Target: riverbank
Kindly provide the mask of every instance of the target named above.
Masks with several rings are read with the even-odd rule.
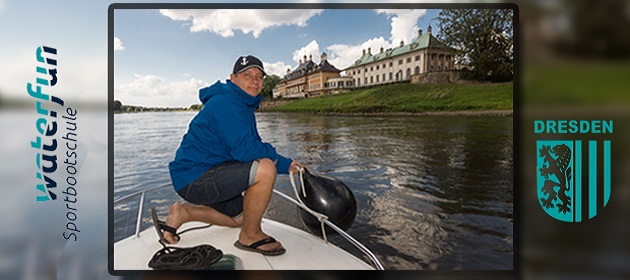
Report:
[[[471,114],[476,115],[482,114],[493,115],[511,115],[513,108],[513,83],[485,84],[415,84],[403,83],[367,89],[362,89],[340,94],[308,98],[285,103],[275,106],[267,106],[264,111],[275,112],[303,112],[323,114],[361,114],[365,115],[378,114],[402,114],[459,115]]]
[[[325,115],[348,116],[512,116],[514,112],[510,109],[511,110],[475,110],[453,111],[441,111],[419,112],[383,112],[361,113],[351,113],[329,112],[317,112],[313,114],[320,115]]]

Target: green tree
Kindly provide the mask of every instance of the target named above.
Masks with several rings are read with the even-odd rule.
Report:
[[[558,22],[562,20],[567,22],[566,28],[548,28],[556,34],[549,39],[552,47],[562,55],[568,54],[583,58],[630,58],[630,11],[627,1],[607,0],[592,1],[586,0],[560,0],[555,9],[547,8],[543,15],[546,22]]]
[[[509,9],[444,9],[439,14],[437,18],[439,22],[440,38],[452,47],[461,51],[457,58],[469,64],[476,79],[499,82],[513,80],[513,12]]]
[[[265,77],[263,84],[262,95],[266,98],[272,98],[272,94],[273,90],[280,81],[281,79],[279,76],[275,75],[270,75]]]

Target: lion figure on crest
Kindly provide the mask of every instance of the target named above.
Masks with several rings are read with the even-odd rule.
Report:
[[[541,189],[542,193],[549,196],[546,198],[541,198],[542,205],[547,208],[554,208],[554,203],[556,199],[560,200],[556,205],[558,208],[558,212],[566,213],[571,211],[571,198],[566,194],[570,189],[570,185],[572,174],[572,170],[569,164],[571,160],[571,150],[566,144],[563,144],[552,147],[543,145],[539,152],[539,157],[543,157],[543,163],[541,168],[539,169],[540,175],[546,179]],[[558,181],[553,180],[552,174],[556,176],[555,177]],[[556,191],[556,187],[558,187],[558,191]]]

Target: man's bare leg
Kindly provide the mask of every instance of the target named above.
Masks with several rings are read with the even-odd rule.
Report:
[[[261,226],[262,217],[269,202],[272,194],[277,172],[276,171],[275,163],[270,160],[265,158],[260,160],[254,183],[245,191],[244,200],[244,211],[241,231],[239,235],[239,242],[244,245],[249,245],[253,243],[269,237],[262,231]],[[263,250],[274,250],[283,248],[279,242],[268,243],[257,248]]]
[[[166,221],[167,225],[177,229],[184,223],[192,221],[198,221],[210,224],[232,227],[238,227],[242,225],[242,216],[234,219],[210,207],[196,205],[175,203],[170,208],[168,217]],[[177,242],[176,238],[169,232],[164,231],[164,238],[171,244],[176,244]]]

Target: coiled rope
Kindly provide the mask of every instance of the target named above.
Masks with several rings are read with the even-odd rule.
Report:
[[[155,253],[151,260],[149,262],[148,266],[156,270],[206,270],[211,268],[212,264],[216,263],[223,255],[222,251],[208,244],[205,244],[189,248],[167,247],[167,246]]]
[[[153,255],[152,259],[149,261],[148,266],[156,270],[207,270],[223,256],[223,252],[209,244],[205,244],[193,247],[187,248],[176,247],[168,246],[159,239],[159,243],[164,247]],[[190,228],[177,234],[179,235],[192,230],[196,230],[210,227],[212,224]]]

